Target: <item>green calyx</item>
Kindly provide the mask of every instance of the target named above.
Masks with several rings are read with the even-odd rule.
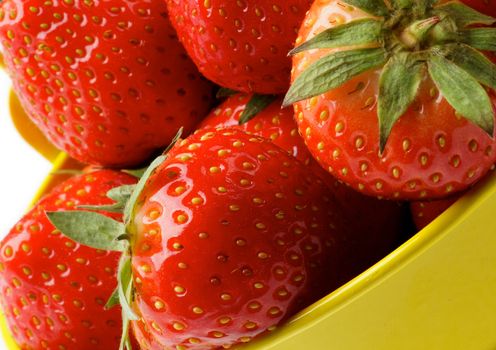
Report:
[[[312,64],[295,79],[284,100],[283,107],[319,95],[335,88],[364,72],[382,67],[379,85],[378,109],[380,152],[384,151],[390,133],[394,125],[416,99],[420,83],[427,73],[443,96],[456,112],[477,125],[493,138],[494,112],[487,89],[496,89],[496,65],[478,50],[496,52],[496,28],[488,27],[496,23],[496,19],[478,12],[458,1],[451,1],[437,6],[437,0],[390,0],[387,5],[381,0],[343,0],[348,4],[356,7],[376,17],[356,20],[324,31],[292,50],[290,54],[295,55],[308,50],[342,48],[323,57]]]
[[[254,93],[246,105],[240,116],[239,121],[239,126],[246,123],[254,118],[273,102],[277,99],[277,95],[271,95],[273,94],[266,95]],[[216,94],[216,99],[222,99],[238,94],[240,92],[227,88],[220,88]]]
[[[240,116],[239,125],[244,124],[251,120],[255,117],[273,102],[277,99],[277,95],[268,95],[254,94],[248,102]]]
[[[104,307],[109,308],[120,305],[122,309],[122,318],[123,324],[122,335],[119,350],[132,350],[129,334],[130,321],[139,320],[131,306],[134,299],[134,291],[131,258],[131,243],[134,233],[134,224],[133,220],[138,200],[148,180],[156,170],[167,158],[167,153],[180,138],[182,133],[181,128],[163,154],[154,160],[148,168],[138,172],[141,176],[137,184],[120,186],[107,191],[107,197],[114,201],[113,205],[91,206],[81,206],[77,208],[85,210],[46,212],[47,216],[50,221],[62,234],[79,243],[93,248],[120,252],[122,253],[119,263],[117,275],[117,286]],[[124,222],[117,221],[95,211],[123,213]]]

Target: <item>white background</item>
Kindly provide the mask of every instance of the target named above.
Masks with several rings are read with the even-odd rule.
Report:
[[[0,238],[5,237],[16,221],[20,219],[23,214],[28,207],[30,202],[44,178],[50,171],[52,165],[26,143],[17,132],[11,120],[8,105],[8,99],[10,87],[10,83],[8,77],[4,71],[0,69],[0,187]],[[6,347],[0,335],[0,350],[5,350]]]
[[[0,237],[3,238],[27,208],[38,187],[51,168],[50,163],[35,151],[31,146],[27,144],[17,132],[11,120],[8,105],[8,98],[10,87],[9,78],[3,70],[0,70],[0,187]]]

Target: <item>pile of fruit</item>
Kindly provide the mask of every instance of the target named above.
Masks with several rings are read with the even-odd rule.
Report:
[[[299,311],[339,287],[396,248],[412,232],[409,202],[419,229],[492,170],[496,160],[495,122],[496,108],[496,6],[485,0],[287,0],[61,0],[4,0],[0,5],[0,39],[7,69],[24,110],[52,143],[86,167],[50,191],[17,223],[0,245],[0,302],[12,334],[20,349],[96,350],[129,349],[213,349],[234,347],[270,333]]]

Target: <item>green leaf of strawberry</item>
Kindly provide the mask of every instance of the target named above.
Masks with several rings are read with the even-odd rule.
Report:
[[[108,197],[116,202],[120,204],[125,203],[129,198],[131,194],[134,190],[135,189],[135,185],[122,185],[124,186],[117,187],[112,189],[107,192],[107,197]]]
[[[110,205],[100,206],[94,206],[82,205],[77,208],[81,208],[79,209],[98,210],[113,212],[122,213],[124,209],[126,203],[134,189],[136,185],[125,185],[109,190],[107,193],[107,197],[115,201],[115,203]],[[136,172],[132,175],[136,177]]]
[[[462,44],[454,44],[445,47],[446,51],[443,53],[446,58],[451,61],[470,74],[482,84],[486,85],[488,87],[496,90],[496,65],[490,61],[487,57],[469,46]],[[441,52],[444,51],[440,49]]]
[[[302,44],[291,50],[289,54],[294,55],[300,52],[313,49],[333,48],[343,46],[350,46],[368,44],[374,43],[378,44],[381,37],[381,32],[383,28],[383,22],[373,19],[365,18],[367,19],[361,19],[339,26],[330,28],[320,33],[310,40]]]
[[[141,167],[143,168],[132,169],[128,169],[120,170],[123,172],[133,176],[139,179],[140,178],[141,178],[146,170],[146,167]]]
[[[240,125],[246,123],[252,119],[262,111],[270,104],[277,99],[277,95],[266,95],[254,94],[247,104],[244,110],[241,115],[239,122]]]
[[[389,11],[387,7],[383,1],[381,0],[346,0],[345,2],[348,4],[359,8],[366,12],[379,17],[387,15]]]
[[[233,95],[237,93],[237,91],[227,88],[220,88],[217,92],[216,94],[216,98],[219,99],[225,98]]]
[[[283,103],[283,107],[288,106],[298,101],[313,97],[339,86],[348,80],[366,71],[384,64],[386,60],[386,51],[382,48],[374,48],[370,49],[359,49],[347,51],[342,51],[331,54],[321,59],[313,64],[302,74],[294,81],[285,98]]]
[[[118,288],[120,288],[117,286],[110,297],[107,301],[105,305],[106,310],[107,309],[110,309],[116,306],[120,305]]]
[[[443,16],[446,16],[452,18],[460,28],[466,27],[474,24],[491,25],[496,22],[496,19],[490,16],[485,15],[462,3],[456,1],[452,1],[434,8],[433,13]]]
[[[380,128],[380,151],[383,151],[392,128],[395,123],[405,112],[415,98],[422,78],[423,65],[418,62],[409,54],[403,54],[392,57],[385,66],[380,79],[380,83],[378,113]]]
[[[391,4],[395,9],[400,10],[405,9],[412,8],[414,4],[414,0],[390,0]]]
[[[462,31],[460,36],[460,40],[476,49],[481,50],[492,51],[496,51],[496,28],[476,28],[473,29]]]
[[[122,309],[126,316],[127,320],[135,320],[139,319],[131,307],[132,295],[132,280],[131,259],[128,254],[123,254],[121,258],[119,263],[118,278],[118,293],[119,299]]]
[[[125,233],[125,227],[122,223],[95,212],[85,211],[75,211],[65,212],[61,211],[59,212],[47,212],[47,216],[53,225],[67,236],[78,242],[94,248],[113,251],[122,251],[126,250],[127,246],[126,242],[117,239]]]
[[[137,321],[139,318],[132,309],[131,305],[133,298],[133,278],[131,266],[131,258],[128,253],[124,253],[120,258],[117,278],[118,280],[118,285],[117,289],[118,297],[122,310],[122,319],[123,323],[121,341],[120,340],[119,350],[132,350],[132,348],[129,337],[129,331],[130,321]]]
[[[426,15],[427,9],[431,8],[436,4],[437,4],[439,0],[418,0],[414,1],[413,9],[414,15],[418,18],[424,17]]]
[[[459,114],[470,120],[485,130],[488,134],[492,135],[494,128],[494,113],[492,104],[487,93],[474,77],[455,64],[441,56],[437,55],[432,55],[428,62],[429,72],[434,82],[448,102],[452,105]]]

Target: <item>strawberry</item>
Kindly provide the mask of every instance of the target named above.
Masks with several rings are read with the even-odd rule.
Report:
[[[391,251],[400,240],[400,235],[407,229],[404,221],[409,214],[406,207],[400,203],[376,199],[362,194],[341,183],[333,176],[323,169],[311,155],[297,131],[297,126],[293,118],[293,111],[289,108],[281,109],[282,98],[272,98],[272,102],[268,102],[255,95],[237,94],[227,98],[223,103],[212,111],[200,124],[200,128],[235,128],[270,140],[306,165],[309,170],[322,179],[346,213],[348,231],[345,247],[349,253],[345,255],[349,257],[348,268],[345,272],[342,280],[347,281],[356,274],[362,271]]]
[[[105,197],[106,192],[114,187],[134,183],[135,179],[129,175],[107,170],[72,177],[60,184],[39,201],[15,226],[1,243],[0,250],[0,302],[15,341],[23,349],[51,349],[110,350],[118,348],[121,331],[121,316],[118,309],[106,310],[104,306],[116,283],[116,271],[119,254],[112,252],[90,248],[79,244],[60,234],[48,220],[45,211],[73,210],[80,205],[108,204],[113,201]],[[116,219],[120,218],[119,214],[104,213]]]
[[[202,78],[178,41],[167,17],[165,4],[158,0],[106,0],[102,1],[84,0],[44,1],[30,0],[7,0],[2,2],[0,10],[0,38],[8,70],[13,80],[14,88],[28,114],[54,144],[82,162],[116,167],[137,165],[148,159],[154,151],[167,145],[180,127],[190,131],[211,106],[211,85]]]
[[[419,231],[425,227],[445,211],[454,203],[461,197],[457,195],[450,197],[444,199],[431,201],[419,201],[411,202],[410,205],[411,214],[416,227]]]
[[[309,167],[325,181],[327,178],[333,184],[335,180],[315,161],[306,147],[301,137],[298,133],[298,129],[296,124],[293,119],[293,112],[291,108],[281,108],[282,101],[282,97],[270,97],[267,99],[259,95],[237,93],[227,98],[223,103],[218,106],[205,118],[199,126],[199,129],[214,128],[235,128],[270,140],[276,145],[283,149]],[[253,107],[252,112],[249,112],[252,105]]]
[[[166,0],[171,21],[190,56],[201,72],[209,79],[222,86],[238,91],[271,94],[286,92],[289,85],[291,63],[287,55],[293,44],[299,27],[312,2],[311,0],[291,0],[287,1],[275,0],[238,1],[220,0]]]
[[[381,1],[332,0],[324,2],[315,2],[304,21],[297,40],[298,45],[293,51],[293,84],[286,97],[284,105],[294,104],[299,127],[311,152],[324,168],[354,188],[370,195],[404,199],[423,199],[444,197],[466,189],[485,175],[496,160],[496,141],[493,135],[496,104],[496,65],[484,55],[484,51],[496,51],[496,28],[490,26],[496,19],[472,9],[469,4],[494,15],[483,0],[459,1],[393,1],[390,8]]]
[[[118,226],[107,246],[112,246],[120,236],[128,238],[130,248],[123,250],[120,266],[120,297],[126,328],[130,319],[142,349],[180,348],[203,349],[238,344],[271,330],[297,311],[337,287],[340,271],[347,268],[342,262],[346,228],[340,208],[322,181],[293,157],[267,140],[237,130],[199,131],[177,145],[165,156],[159,157],[144,174],[125,207],[125,227]],[[52,218],[60,229],[65,233],[71,212]],[[83,240],[89,245],[93,239]]]
[[[202,349],[245,342],[258,335],[271,329],[303,306],[321,297],[335,286],[341,236],[344,231],[339,209],[331,200],[332,196],[318,179],[295,159],[271,143],[239,131],[226,129],[219,131],[202,131],[187,139],[169,153],[168,158],[147,182],[134,213],[132,231],[136,233],[131,245],[133,270],[136,289],[135,306],[141,315],[144,326],[162,346]],[[147,348],[147,344],[138,339],[142,347]]]
[[[482,12],[488,14],[489,16],[496,17],[496,7],[494,1],[495,0],[463,0],[464,3],[467,4],[476,10],[480,12]]]

